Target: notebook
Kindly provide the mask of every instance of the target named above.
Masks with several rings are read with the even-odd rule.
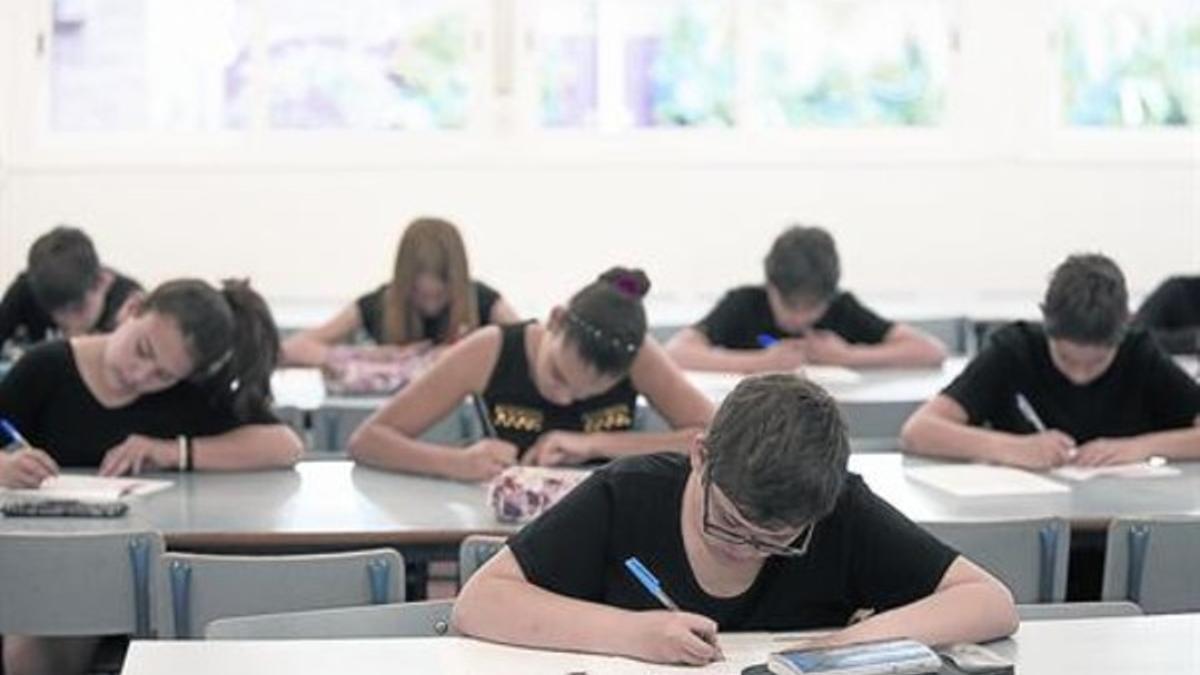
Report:
[[[964,497],[979,497],[1070,493],[1070,487],[1042,476],[1016,468],[977,464],[951,464],[914,467],[905,468],[905,475],[912,480],[953,495]]]
[[[0,496],[8,498],[70,500],[97,502],[115,501],[127,498],[146,496],[169,488],[174,484],[170,481],[139,478],[117,477],[107,477],[63,474],[49,478],[38,489],[0,489]]]

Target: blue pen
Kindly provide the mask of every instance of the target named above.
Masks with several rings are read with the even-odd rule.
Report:
[[[758,335],[756,339],[760,347],[764,349],[770,348],[779,342],[778,339],[771,335],[763,333]]]
[[[625,560],[625,567],[649,593],[655,597],[664,607],[672,611],[680,611],[678,606],[662,589],[659,580],[635,557],[630,557]],[[716,649],[717,660],[724,660],[724,656],[714,635],[707,636],[700,636],[707,641]]]
[[[18,444],[18,446],[27,448],[32,447],[29,443],[10,421],[4,418],[0,418],[0,428],[10,439]]]
[[[679,611],[679,606],[662,590],[659,580],[635,557],[629,557],[624,564],[627,569],[648,592],[652,595],[665,607],[673,611]]]

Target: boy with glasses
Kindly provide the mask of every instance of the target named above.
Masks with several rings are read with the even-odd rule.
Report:
[[[820,387],[792,375],[768,375],[745,379],[722,403],[706,435],[696,440],[688,457],[662,454],[619,460],[598,471],[546,514],[523,529],[464,588],[456,604],[454,623],[465,634],[520,645],[623,655],[655,662],[703,665],[719,658],[718,630],[786,631],[815,628],[841,628],[823,641],[828,645],[906,636],[931,644],[987,640],[1012,633],[1017,620],[1010,593],[1000,582],[902,516],[847,470],[848,444],[845,426],[833,400]],[[662,590],[681,610],[669,612],[623,565],[635,557],[658,578]]]

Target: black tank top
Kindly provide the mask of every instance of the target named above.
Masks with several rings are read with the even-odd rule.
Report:
[[[499,438],[517,445],[522,454],[531,447],[542,433],[549,431],[603,432],[629,430],[633,427],[637,393],[629,377],[625,377],[604,393],[563,406],[553,403],[542,396],[531,379],[525,337],[529,322],[500,327],[502,340],[500,353],[494,369],[483,393],[491,420]]]

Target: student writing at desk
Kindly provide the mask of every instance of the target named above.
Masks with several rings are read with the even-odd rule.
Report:
[[[171,280],[155,289],[113,333],[45,343],[29,351],[0,384],[0,416],[11,422],[31,446],[0,458],[0,486],[35,487],[61,467],[98,467],[101,475],[119,475],[157,469],[242,470],[292,466],[303,450],[299,437],[270,413],[270,377],[278,351],[278,334],[263,299],[243,282],[227,282],[219,291],[201,280]],[[97,638],[49,638],[4,636],[4,657],[8,673],[80,673],[91,657]]]
[[[286,340],[282,346],[286,364],[320,366],[329,361],[332,345],[352,338],[361,328],[377,346],[390,347],[383,352],[395,352],[395,346],[421,348],[450,344],[481,325],[511,323],[518,320],[516,313],[495,289],[471,277],[465,247],[457,228],[446,220],[420,217],[407,227],[397,249],[392,281],[361,297],[323,325],[300,333]]]
[[[456,604],[453,622],[465,634],[501,642],[547,648],[622,655],[655,662],[703,665],[719,658],[718,631],[752,630],[777,631],[843,627],[824,640],[827,645],[905,636],[932,644],[988,640],[1012,633],[1018,621],[1010,593],[1000,582],[910,521],[872,493],[859,476],[847,473],[848,435],[834,401],[819,386],[788,373],[747,378],[724,400],[705,435],[693,439],[688,455],[664,454],[625,458],[600,469],[546,513],[524,528],[466,584]],[[679,611],[663,610],[662,601],[622,564],[632,557],[644,564]]]
[[[597,459],[664,450],[684,451],[692,434],[706,424],[712,413],[712,403],[688,382],[646,330],[647,323],[642,301],[650,282],[641,271],[614,268],[574,295],[566,306],[555,307],[545,325],[537,322],[482,328],[450,348],[440,360],[363,423],[350,440],[350,453],[357,461],[385,469],[433,474],[465,480],[486,480],[518,460],[545,465],[578,464]],[[422,442],[418,436],[474,393],[481,394],[498,438],[485,438],[464,450]],[[663,433],[632,433],[638,393],[644,394],[676,430]]]
[[[1123,273],[1113,261],[1101,255],[1070,256],[1054,272],[1042,304],[1043,324],[1017,322],[996,331],[986,346],[957,379],[940,394],[917,410],[903,428],[902,436],[908,451],[921,454],[984,461],[1043,470],[1068,463],[1087,465],[1132,463],[1156,456],[1179,459],[1200,459],[1200,386],[1164,353],[1144,331],[1128,328],[1128,297]]]
[[[794,226],[784,231],[773,244],[765,262],[766,286],[746,286],[730,290],[698,325],[679,331],[667,344],[667,350],[680,366],[693,370],[741,372],[789,371],[808,363],[852,367],[909,366],[938,366],[947,354],[941,342],[905,324],[889,322],[862,304],[852,293],[839,289],[840,263],[833,237],[820,227]]]

